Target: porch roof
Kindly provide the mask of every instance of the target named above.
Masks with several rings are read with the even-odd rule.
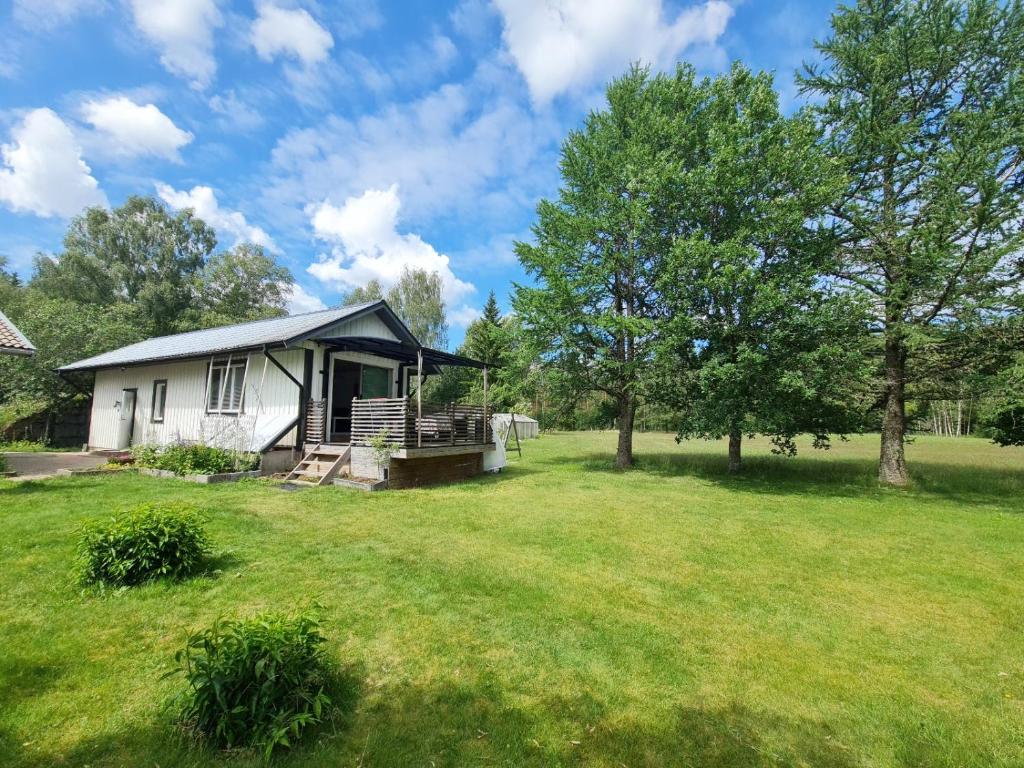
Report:
[[[345,337],[316,338],[317,341],[340,351],[363,352],[397,360],[406,365],[416,366],[418,359],[418,353],[422,352],[424,366],[434,368],[444,365],[482,369],[492,367],[488,363],[463,356],[416,345],[411,343],[370,337],[347,336]]]

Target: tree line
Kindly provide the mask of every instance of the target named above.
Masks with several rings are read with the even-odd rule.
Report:
[[[686,64],[667,75],[636,67],[608,87],[606,107],[593,113],[562,144],[560,195],[539,204],[532,242],[517,243],[517,253],[534,284],[516,288],[515,312],[547,365],[580,391],[601,393],[616,409],[619,467],[631,466],[633,423],[639,401],[659,403],[675,416],[679,437],[729,438],[729,469],[739,471],[743,436],[769,434],[780,452],[793,453],[795,435],[809,432],[823,446],[830,437],[876,425],[881,431],[879,479],[893,485],[909,482],[904,450],[911,405],[933,403],[970,381],[992,394],[988,422],[1001,443],[1022,442],[1021,319],[1024,102],[1024,13],[1019,2],[935,0],[862,0],[833,14],[831,37],[817,45],[821,63],[805,66],[796,81],[807,103],[790,116],[783,113],[771,74],[753,72],[738,63],[722,76],[701,79]]]

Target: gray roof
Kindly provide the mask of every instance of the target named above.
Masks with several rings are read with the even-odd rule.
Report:
[[[90,370],[174,359],[192,358],[237,350],[258,348],[267,345],[280,347],[300,342],[314,335],[320,330],[329,327],[342,320],[358,315],[383,309],[388,319],[395,317],[384,301],[374,301],[356,305],[208,329],[193,331],[149,339],[72,363],[57,369],[62,372]]]
[[[0,310],[0,354],[31,355],[35,353],[36,349],[32,344],[6,316]]]

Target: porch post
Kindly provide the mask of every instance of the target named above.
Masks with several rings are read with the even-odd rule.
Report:
[[[417,372],[418,376],[417,381],[417,447],[422,447],[422,395],[423,373],[423,353],[422,348],[417,348]]]
[[[483,372],[483,441],[487,443],[487,436],[489,420],[488,419],[488,367],[484,365]]]

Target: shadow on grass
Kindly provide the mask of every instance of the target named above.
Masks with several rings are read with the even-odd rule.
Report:
[[[877,463],[874,459],[762,456],[744,457],[744,469],[738,476],[728,473],[726,456],[710,452],[658,452],[637,454],[636,469],[651,474],[667,477],[693,477],[733,489],[764,493],[792,495],[863,496],[867,493],[881,494],[894,492],[880,486],[877,479]],[[912,484],[908,492],[933,495],[965,503],[988,503],[1014,506],[1024,513],[1024,470],[943,463],[917,460],[910,465]],[[588,472],[624,473],[613,466],[614,456],[610,453],[592,453],[587,455],[548,459],[544,462],[560,464],[577,464]]]
[[[617,765],[640,766],[692,765],[707,768],[814,765],[820,768],[848,768],[858,763],[855,754],[839,745],[828,727],[808,720],[760,714],[737,704],[729,708],[678,708],[668,717],[652,722],[640,722],[611,710],[587,693],[573,698],[554,697],[529,708],[510,704],[496,687],[449,682],[425,689],[414,685],[388,690],[373,707],[361,713],[355,738],[366,742],[358,745],[358,764],[366,766],[422,765],[448,766],[483,765],[547,766],[552,765]]]

